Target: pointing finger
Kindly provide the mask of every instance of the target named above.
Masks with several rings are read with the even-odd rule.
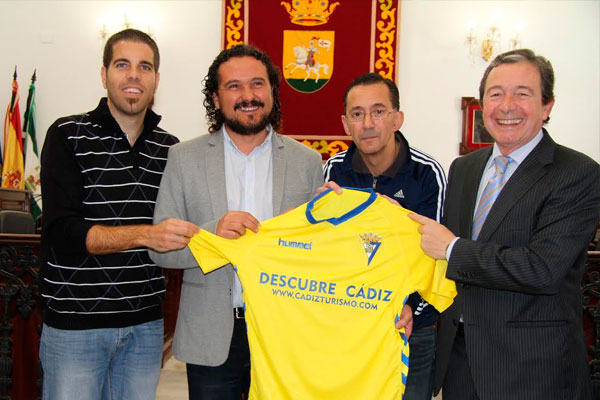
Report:
[[[421,224],[424,224],[430,221],[430,219],[424,216],[415,213],[411,213],[407,215],[409,216],[408,217],[412,219],[412,220]]]

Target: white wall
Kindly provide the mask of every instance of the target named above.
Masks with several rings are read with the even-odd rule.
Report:
[[[91,110],[106,93],[102,86],[100,75],[102,60],[103,41],[98,37],[104,23],[113,32],[121,30],[125,14],[136,29],[146,30],[149,23],[161,51],[160,79],[154,110],[164,116],[160,125],[182,139],[188,139],[207,132],[202,101],[202,80],[210,64],[220,49],[222,0],[170,1],[0,1],[0,108],[2,116],[9,101],[14,64],[18,64],[21,104],[23,112],[32,70],[37,67],[37,115],[38,141],[41,147],[48,126],[59,117]],[[34,163],[27,163],[28,172]]]
[[[477,21],[475,31],[481,33],[492,24],[493,17],[498,15],[497,23],[508,41],[515,27],[522,26],[522,46],[530,48],[549,59],[553,65],[555,73],[555,104],[547,128],[555,141],[584,153],[596,160],[600,160],[600,1],[440,1],[406,0],[402,4],[402,19],[399,64],[399,85],[402,107],[405,113],[405,122],[403,128],[411,143],[438,158],[446,168],[457,155],[461,137],[462,119],[460,100],[463,96],[478,97],[479,81],[488,63],[480,59],[475,63],[471,62],[466,42],[470,21]]]
[[[556,102],[548,128],[555,140],[600,161],[600,1],[444,1],[404,0],[402,4],[401,38],[398,65],[402,108],[405,112],[404,130],[412,144],[438,158],[446,168],[458,154],[462,123],[460,96],[476,96],[479,80],[485,68],[485,62],[471,63],[465,41],[470,21],[474,20],[481,31],[492,23],[492,15],[503,14],[496,19],[507,40],[514,26],[522,25],[522,44],[549,58],[554,65],[556,76]],[[29,78],[37,67],[38,142],[42,143],[47,128],[57,117],[92,109],[104,92],[100,78],[102,42],[97,36],[103,24],[114,31],[120,30],[125,13],[135,28],[144,29],[150,24],[161,51],[161,80],[154,109],[164,117],[162,126],[184,140],[206,132],[201,91],[203,78],[212,60],[220,49],[222,0],[170,1],[0,1],[0,109],[4,110],[10,98],[10,87],[14,65],[18,64],[21,102],[24,109]]]

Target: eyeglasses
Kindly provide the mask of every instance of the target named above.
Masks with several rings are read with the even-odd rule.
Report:
[[[380,109],[376,109],[368,113],[370,116],[371,120],[375,121],[379,121],[387,118],[392,112],[386,109],[382,108]],[[355,110],[348,113],[347,118],[352,122],[360,122],[364,121],[367,113],[362,110]]]

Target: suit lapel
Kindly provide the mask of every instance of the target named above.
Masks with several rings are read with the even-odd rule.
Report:
[[[204,169],[206,176],[206,183],[211,201],[211,206],[214,219],[219,219],[228,212],[225,166],[223,129],[211,134],[208,140],[208,146],[204,147],[199,154],[203,154],[204,164]],[[230,285],[233,285],[234,279],[234,271],[232,266],[224,268]]]
[[[551,163],[555,147],[555,144],[544,130],[544,136],[541,141],[531,152],[525,159],[513,174],[500,193],[489,213],[480,232],[479,240],[487,241],[504,219],[509,211],[519,200],[524,195],[530,190],[533,185],[547,173],[545,166]]]
[[[273,131],[273,144],[272,148],[273,160],[273,184],[272,193],[273,215],[279,215],[283,210],[283,195],[285,176],[287,163],[285,155],[285,146],[283,141],[280,136]]]
[[[483,174],[486,163],[490,156],[492,148],[489,148],[478,152],[471,162],[467,164],[464,173],[467,174],[471,171],[478,171],[477,179],[466,179],[463,190],[463,197],[462,195],[463,206],[459,209],[461,210],[460,225],[460,233],[459,231],[460,237],[471,238],[471,234],[473,221],[473,217],[476,205],[477,195],[481,178]]]
[[[227,206],[226,179],[225,174],[224,156],[223,129],[211,134],[206,148],[202,149],[204,154],[204,168],[206,175],[207,186],[211,200],[213,214],[216,219],[220,218],[228,211]]]

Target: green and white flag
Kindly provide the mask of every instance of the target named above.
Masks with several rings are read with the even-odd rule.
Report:
[[[31,140],[32,145],[34,154],[39,158],[36,135],[35,120],[35,111],[36,107],[35,98],[35,90],[36,72],[35,69],[31,79],[31,83],[29,89],[24,116],[23,133],[24,131],[24,143],[28,133]],[[26,156],[25,147],[24,145],[24,157]]]
[[[41,197],[39,191],[40,185],[39,170],[40,172],[39,159],[39,155],[37,143],[35,123],[36,108],[35,95],[35,90],[36,73],[35,69],[31,79],[26,105],[26,109],[24,114],[23,135],[23,157],[26,164],[27,148],[26,143],[27,135],[30,138],[33,152],[37,159],[34,159],[35,166],[25,181],[25,188],[32,193],[31,202],[31,211],[35,221],[43,213],[38,202]]]

